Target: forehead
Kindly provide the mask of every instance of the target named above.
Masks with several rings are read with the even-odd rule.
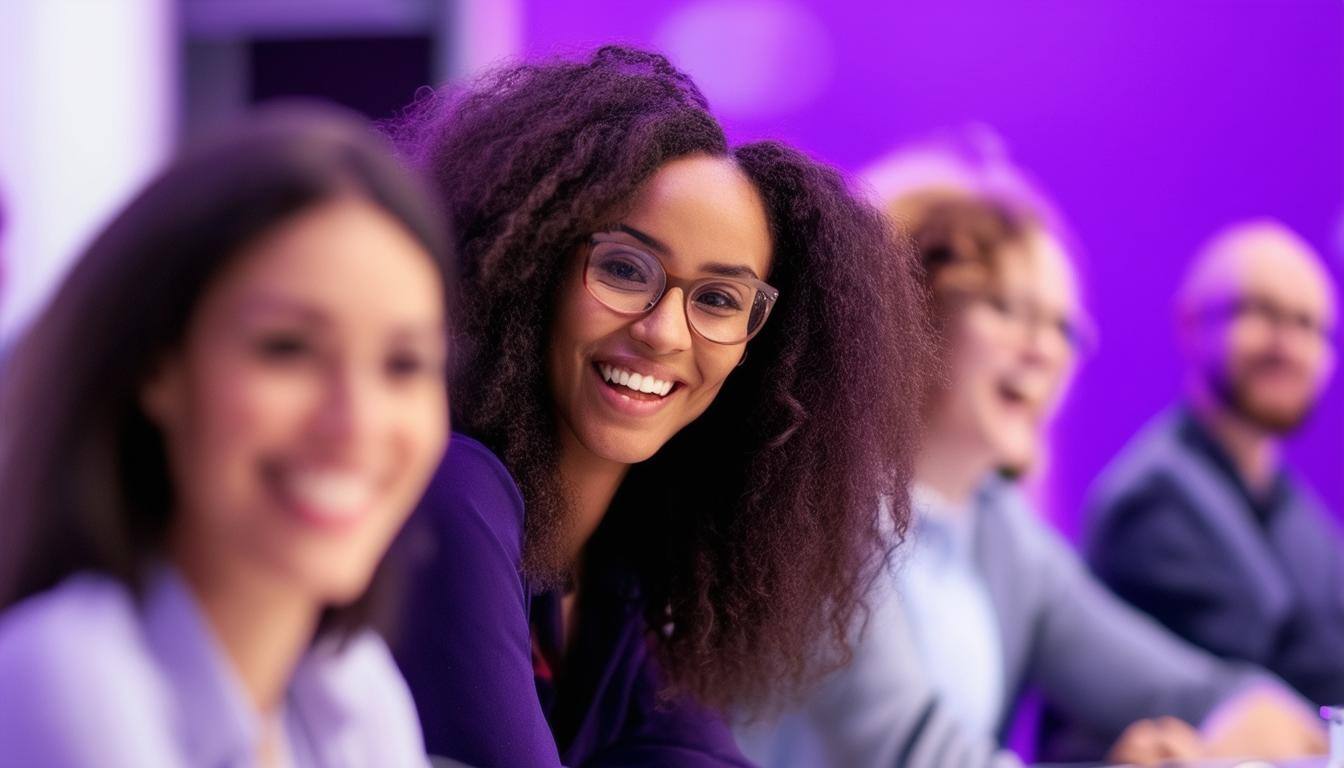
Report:
[[[1334,317],[1334,304],[1329,277],[1314,255],[1289,242],[1273,238],[1260,238],[1241,243],[1231,248],[1224,258],[1227,278],[1222,287],[1223,291],[1237,296],[1256,295],[1272,300],[1284,307],[1306,312],[1319,317]]]
[[[1029,296],[1044,306],[1064,312],[1073,312],[1079,307],[1080,291],[1076,273],[1062,243],[1049,232],[1037,229],[1029,233],[1024,239],[1004,246],[993,258],[993,279],[1001,289],[1013,293]]]
[[[361,200],[341,199],[311,207],[274,227],[242,251],[209,291],[222,299],[244,299],[256,292],[286,296],[331,310],[357,312],[373,310],[414,319],[442,312],[438,272],[430,255],[396,220],[375,206]]]
[[[767,217],[760,195],[749,179],[730,158],[696,155],[671,161],[662,166],[638,192],[624,223],[647,234],[668,247],[669,253],[663,254],[671,271],[695,272],[701,264],[713,262],[751,267],[758,276],[765,277],[770,268],[771,244]]]

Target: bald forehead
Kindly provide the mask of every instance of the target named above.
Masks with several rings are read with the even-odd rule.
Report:
[[[1269,299],[1283,307],[1308,312],[1328,322],[1334,320],[1335,298],[1330,278],[1319,256],[1309,244],[1286,227],[1275,222],[1253,222],[1230,228],[1211,239],[1200,252],[1187,277],[1180,294],[1181,303],[1186,310],[1199,310],[1227,300],[1252,295]]]

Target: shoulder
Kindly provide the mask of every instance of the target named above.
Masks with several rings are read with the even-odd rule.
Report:
[[[112,578],[79,573],[51,589],[15,605],[0,618],[0,741],[9,750],[30,750],[34,756],[64,754],[75,748],[72,740],[98,747],[130,743],[168,745],[167,713],[146,715],[146,710],[161,707],[165,699],[164,682],[145,641],[136,601],[128,588]]]
[[[1174,491],[1179,485],[1174,459],[1187,450],[1182,446],[1178,436],[1181,420],[1181,411],[1172,410],[1159,415],[1146,424],[1121,450],[1103,470],[1087,493],[1088,523],[1094,523],[1117,508],[1132,504],[1136,498]]]
[[[1041,541],[1052,538],[1056,535],[1041,519],[1031,500],[1013,481],[999,477],[992,477],[981,489],[979,494],[977,527],[994,529],[995,538],[1007,537],[1010,542],[1019,547],[1025,546],[1030,547]]]
[[[365,752],[369,764],[394,765],[422,765],[425,753],[425,746],[413,700],[385,642],[373,630],[363,629],[342,640],[334,638],[320,642],[304,661],[292,685],[291,693],[297,704],[310,716],[332,719],[318,726],[321,731],[340,726],[355,739],[350,749]]]
[[[1034,579],[1037,584],[1046,585],[1071,576],[1081,567],[1073,548],[1053,526],[1041,517],[1041,513],[1024,491],[1011,481],[996,477],[982,489],[977,537],[987,543],[997,553],[996,557],[1015,577]]]
[[[482,547],[520,563],[524,521],[524,502],[517,485],[501,461],[480,442],[459,433],[453,433],[448,449],[412,519],[411,531],[426,531],[437,544],[436,549],[448,548],[455,551]]]
[[[112,578],[89,574],[79,574],[68,578],[56,587],[20,602],[0,617],[0,675],[11,682],[40,679],[45,685],[59,688],[68,684],[87,684],[90,672],[99,677],[114,673],[117,665],[105,665],[108,660],[132,659],[138,662],[149,660],[135,598],[128,588]]]

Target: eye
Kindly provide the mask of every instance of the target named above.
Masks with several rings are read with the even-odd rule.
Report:
[[[599,276],[603,283],[620,288],[636,288],[641,289],[648,284],[650,278],[645,268],[634,257],[622,254],[614,254],[603,257],[596,266]]]
[[[266,361],[280,363],[301,360],[313,353],[315,347],[301,332],[275,331],[262,334],[253,344],[259,357]]]
[[[704,287],[696,292],[694,300],[697,307],[717,315],[730,315],[743,311],[742,290],[734,286],[723,284],[713,284]]]
[[[397,380],[411,379],[423,376],[439,377],[443,375],[445,366],[444,356],[419,349],[406,348],[389,351],[384,363],[384,369],[388,377]]]
[[[984,299],[986,304],[993,310],[1000,315],[1007,318],[1014,318],[1017,314],[1017,307],[1014,302],[1007,297],[999,294],[990,293],[985,295]]]
[[[395,377],[401,378],[413,376],[422,372],[426,367],[423,360],[416,354],[394,354],[387,359],[386,369],[389,374]]]

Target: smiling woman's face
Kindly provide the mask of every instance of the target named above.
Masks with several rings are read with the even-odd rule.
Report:
[[[771,244],[764,205],[750,181],[730,158],[699,155],[673,160],[659,169],[640,191],[614,237],[657,257],[668,276],[668,287],[660,302],[645,315],[617,313],[596,299],[583,284],[588,245],[576,251],[562,285],[549,350],[548,375],[564,449],[579,448],[601,459],[629,464],[649,459],[675,434],[705,411],[745,353],[746,342],[720,345],[697,334],[687,321],[684,287],[691,281],[732,270],[764,280],[771,264]]]
[[[172,559],[197,581],[258,580],[303,594],[321,604],[344,605],[362,594],[389,543],[418,500],[446,445],[448,421],[444,376],[445,322],[440,276],[430,256],[394,218],[362,200],[337,200],[303,211],[248,246],[202,296],[180,349],[167,358],[142,393],[143,406],[164,435],[177,506],[171,537]]]
[[[982,265],[972,264],[949,267],[941,274],[934,289],[943,292],[963,290],[980,298],[967,304],[948,324],[949,383],[930,420],[930,429],[955,442],[964,457],[983,457],[995,466],[1026,470],[1037,460],[1043,433],[1075,365],[1075,349],[1061,328],[1076,325],[1081,312],[1074,275],[1061,244],[1051,236],[1037,230],[1020,243],[1008,245],[995,258],[995,275],[988,277]]]

